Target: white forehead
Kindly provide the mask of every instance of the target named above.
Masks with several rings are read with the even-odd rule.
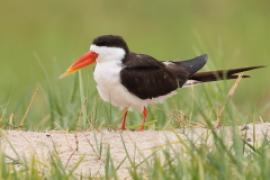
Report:
[[[99,61],[117,60],[122,60],[125,56],[126,53],[124,49],[119,47],[111,47],[103,46],[99,46],[92,44],[90,47],[90,51],[93,51],[98,54],[98,57]]]
[[[104,54],[111,53],[116,54],[114,53],[119,54],[125,54],[125,52],[123,48],[117,47],[111,47],[103,46],[91,45],[90,47],[90,51],[93,51],[99,54]]]

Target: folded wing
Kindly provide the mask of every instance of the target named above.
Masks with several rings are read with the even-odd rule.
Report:
[[[189,77],[200,69],[205,64],[207,57],[206,55],[199,56],[190,60],[177,62],[173,61],[169,61],[163,62],[158,61],[152,57],[147,55],[141,54],[130,53],[129,58],[128,56],[124,62],[125,67],[122,69],[120,74],[121,78],[121,83],[132,93],[142,99],[148,99],[155,98],[161,96],[166,95],[180,87],[182,87]]]

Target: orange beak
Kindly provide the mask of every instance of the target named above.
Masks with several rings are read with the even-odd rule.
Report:
[[[98,57],[98,54],[92,51],[90,51],[88,52],[82,56],[77,60],[59,77],[60,79],[65,77],[70,74],[75,72],[87,66],[96,62],[96,58]]]

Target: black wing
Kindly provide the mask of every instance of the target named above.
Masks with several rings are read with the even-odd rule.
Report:
[[[126,58],[124,62],[125,66],[120,74],[121,78],[121,83],[132,93],[142,99],[148,99],[158,97],[169,93],[175,90],[183,85],[189,78],[193,74],[201,68],[205,64],[207,57],[206,55],[199,56],[194,58],[190,60],[182,61],[174,62],[176,61],[162,62],[158,61],[152,57],[147,55],[141,54],[130,53]]]
[[[189,74],[193,74],[197,72],[199,70],[206,64],[208,57],[207,53],[202,55],[198,56],[188,60],[180,61],[171,61],[176,64],[177,64],[177,65],[182,67],[187,70]]]
[[[142,99],[149,99],[165,95],[178,88],[178,84],[177,77],[173,73],[169,71],[163,63],[156,60],[152,57],[147,55],[140,54],[130,53],[124,62],[125,66],[121,71],[120,75],[121,77],[121,83],[133,94],[137,96]]]

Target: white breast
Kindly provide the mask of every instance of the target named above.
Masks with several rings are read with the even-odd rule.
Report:
[[[131,107],[137,110],[142,111],[143,107],[147,105],[146,101],[140,99],[129,92],[121,83],[120,76],[120,72],[122,68],[122,66],[120,63],[113,61],[109,62],[99,63],[96,66],[94,73],[94,78],[97,84],[97,89],[99,93],[99,94],[104,101],[109,102],[113,105],[120,108],[129,107]]]

